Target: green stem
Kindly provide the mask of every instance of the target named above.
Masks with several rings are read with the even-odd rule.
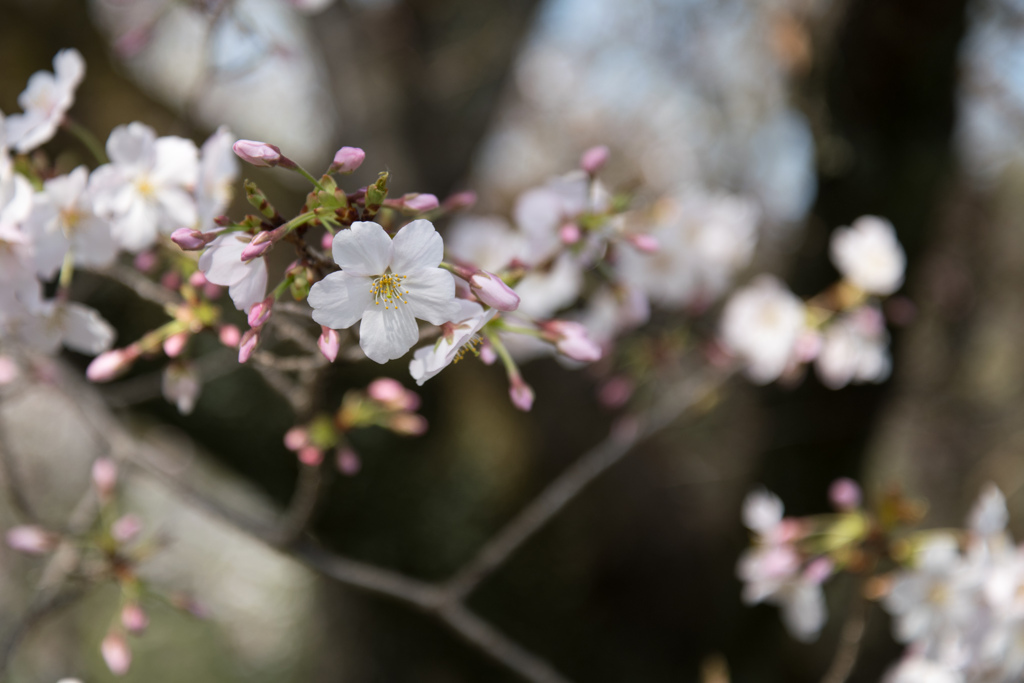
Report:
[[[325,189],[318,180],[302,167],[296,163],[295,170],[302,175],[314,185],[317,189],[321,191],[325,191]]]
[[[510,378],[511,377],[518,377],[520,374],[518,367],[505,346],[491,327],[487,326],[482,330],[503,363]]]
[[[87,128],[81,124],[65,116],[63,123],[63,127],[69,132],[79,139],[83,144],[97,160],[99,164],[107,164],[108,160],[103,146],[97,137]]]
[[[72,280],[74,271],[74,257],[73,253],[70,249],[65,255],[59,275],[58,284],[58,296],[65,298],[67,297]]]

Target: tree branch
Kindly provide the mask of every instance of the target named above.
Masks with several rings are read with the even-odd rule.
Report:
[[[866,629],[866,599],[863,591],[864,587],[863,582],[858,581],[855,586],[849,609],[841,632],[838,646],[832,662],[820,683],[845,683],[852,673],[860,653],[860,649]]]

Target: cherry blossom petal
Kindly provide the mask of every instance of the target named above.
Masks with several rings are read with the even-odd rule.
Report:
[[[393,239],[391,266],[393,272],[407,276],[412,271],[427,268],[436,269],[443,258],[443,240],[429,221],[421,219],[412,222],[400,229]]]
[[[384,274],[391,261],[392,240],[378,223],[360,221],[352,224],[350,230],[341,230],[334,237],[332,251],[335,262],[344,270],[354,275],[377,276]]]
[[[116,127],[111,133],[106,144],[107,155],[114,164],[147,169],[152,167],[156,158],[156,135],[154,130],[145,124],[138,122]]]
[[[64,305],[63,316],[63,324],[64,330],[63,341],[65,346],[72,350],[89,355],[97,355],[107,350],[112,346],[116,336],[115,330],[95,309],[75,302],[69,302]]]
[[[368,310],[374,308],[374,300],[371,291],[371,282],[368,278],[354,275],[347,271],[329,274],[322,280],[313,285],[308,296],[308,302],[313,309],[312,316],[317,323],[333,329],[345,329],[357,322]]]
[[[195,143],[191,140],[175,136],[166,136],[158,139],[154,142],[155,160],[155,167],[153,173],[153,180],[158,182],[179,185],[193,185],[196,181],[198,173],[198,152]]]
[[[243,264],[244,276],[229,286],[229,295],[238,310],[247,312],[252,306],[265,298],[268,278],[267,267],[262,257]]]
[[[454,278],[449,272],[436,268],[425,268],[410,272],[404,283],[406,290],[405,299],[411,312],[415,317],[436,325],[452,320],[459,312],[459,307],[454,298],[455,290]],[[438,243],[442,242],[438,235]]]
[[[382,364],[390,360],[399,358],[407,353],[418,340],[418,329],[409,306],[401,305],[384,311],[381,306],[365,311],[360,328],[360,346],[369,359]]]
[[[116,242],[125,249],[134,253],[143,250],[154,243],[158,234],[158,225],[159,215],[156,207],[136,194],[130,198],[127,209],[119,219],[112,224],[112,234]]]
[[[196,206],[192,195],[179,187],[163,187],[156,198],[163,211],[161,216],[160,225],[164,232],[168,234],[177,228],[194,226],[198,219]]]
[[[209,244],[199,260],[199,268],[210,282],[224,286],[229,286],[245,277],[245,265],[241,260],[241,254],[249,242],[248,236],[238,233],[228,233],[219,237]]]

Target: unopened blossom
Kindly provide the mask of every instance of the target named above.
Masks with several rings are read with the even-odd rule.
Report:
[[[318,347],[324,357],[330,362],[334,362],[336,359],[340,350],[341,339],[337,331],[322,325],[322,333],[317,341]]]
[[[238,161],[232,149],[233,134],[226,126],[222,126],[205,141],[200,150],[197,180],[195,186],[195,197],[198,220],[198,228],[204,231],[213,229],[215,225],[214,220],[226,211],[234,195],[234,189],[239,171]]]
[[[121,349],[114,349],[100,354],[90,363],[86,370],[86,377],[92,382],[103,382],[110,381],[128,370],[139,356],[139,350],[134,345]]]
[[[126,638],[120,632],[109,632],[101,643],[101,654],[109,670],[116,676],[124,676],[130,668],[132,656]]]
[[[718,298],[729,288],[736,273],[750,263],[756,243],[760,214],[756,205],[747,198],[692,189],[672,199],[660,202],[655,208],[651,224],[642,226],[643,233],[626,237],[634,248],[622,248],[619,253],[619,273],[625,282],[642,290],[654,304],[674,308],[698,303],[707,304]]]
[[[867,215],[856,219],[850,227],[839,228],[833,233],[830,244],[830,253],[833,263],[846,279],[869,294],[888,295],[899,289],[903,282],[906,263],[906,255],[896,236],[892,223],[884,218]]]
[[[7,545],[14,550],[28,554],[44,554],[52,551],[57,545],[58,537],[51,532],[41,527],[34,525],[22,525],[10,528],[6,533],[5,538]]]
[[[498,276],[483,270],[479,270],[470,275],[468,280],[471,292],[484,304],[502,311],[514,311],[519,307],[521,300],[519,295]]]
[[[111,535],[118,543],[126,543],[132,540],[142,531],[143,527],[142,521],[135,515],[131,514],[126,514],[115,521],[111,527]]]
[[[599,171],[607,161],[610,152],[608,147],[604,145],[598,145],[588,149],[581,155],[580,162],[580,167],[589,174],[593,175]]]
[[[249,236],[241,233],[225,233],[210,243],[199,259],[199,267],[209,282],[228,287],[229,296],[237,309],[247,313],[256,304],[265,299],[268,276],[266,264],[262,258],[256,258],[243,262],[242,254],[249,244]]]
[[[312,286],[308,300],[313,309],[313,320],[334,330],[348,328],[360,320],[360,346],[369,358],[379,363],[398,358],[405,354],[418,340],[417,317],[437,326],[458,315],[453,275],[438,267],[443,257],[443,241],[430,222],[422,219],[412,222],[400,229],[393,240],[378,223],[354,222],[350,229],[338,232],[333,241],[333,257],[342,270],[328,275]]]
[[[283,163],[287,164],[291,161],[282,155],[279,147],[261,141],[239,140],[232,145],[233,152],[240,158],[250,164],[259,167],[274,167]]]
[[[112,236],[110,222],[96,215],[91,197],[86,190],[89,179],[89,170],[84,166],[79,166],[67,175],[54,177],[45,181],[43,191],[35,194],[32,211],[24,223],[25,230],[34,240],[36,269],[42,278],[51,279],[58,272],[69,250],[72,254],[75,264],[89,268],[104,268],[114,262],[118,248]]]
[[[478,333],[495,315],[497,311],[492,308],[485,311],[478,303],[457,299],[459,310],[452,317],[452,321],[442,326],[442,336],[431,346],[422,347],[415,352],[410,364],[410,374],[420,387],[450,364],[462,358],[467,349],[480,342]]]
[[[72,47],[58,52],[53,61],[54,72],[38,71],[31,76],[25,90],[18,96],[18,103],[24,113],[9,115],[6,122],[7,143],[20,153],[26,153],[49,141],[53,137],[75,100],[75,92],[85,75],[85,63],[81,54]]]
[[[510,373],[509,380],[509,390],[510,398],[514,406],[520,410],[528,413],[532,408],[535,397],[534,391],[522,378],[518,372]]]
[[[169,234],[181,227],[195,226],[197,222],[196,204],[192,194],[198,175],[198,152],[192,140],[174,136],[157,137],[153,129],[137,121],[114,129],[105,146],[111,162],[93,170],[89,186],[96,212],[111,221],[113,238],[123,248],[133,253],[150,247],[160,234]]]
[[[348,174],[353,172],[361,166],[366,156],[365,151],[359,148],[345,146],[339,149],[336,153],[327,173],[335,173]]]
[[[828,496],[830,501],[836,509],[845,511],[854,510],[860,507],[862,500],[862,492],[860,486],[852,479],[846,477],[842,477],[833,481],[828,490]]]
[[[889,377],[891,370],[891,359],[889,349],[889,335],[885,328],[881,311],[875,307],[863,306],[855,310],[841,315],[828,326],[821,337],[821,348],[817,351],[815,363],[817,373],[823,384],[832,389],[839,389],[850,383],[881,382]]]
[[[539,323],[543,338],[555,344],[559,352],[570,359],[586,363],[595,362],[601,358],[602,354],[601,347],[591,339],[585,326],[574,321],[552,320]]]
[[[751,285],[735,293],[726,304],[721,323],[721,338],[726,347],[743,361],[746,372],[752,381],[761,384],[766,384],[780,377],[790,364],[797,343],[805,326],[805,307],[802,301],[793,294],[776,277],[762,276]]]
[[[100,499],[105,501],[111,499],[114,493],[118,478],[118,469],[116,463],[111,458],[103,457],[95,460],[91,470],[91,475],[94,486]]]
[[[420,400],[418,394],[405,388],[402,383],[394,379],[385,377],[376,379],[367,386],[367,395],[372,399],[382,404],[390,410],[401,411],[414,411],[420,406]]]
[[[136,634],[142,633],[149,624],[149,620],[144,610],[136,603],[128,603],[122,608],[121,615],[121,621],[122,625],[128,632]]]

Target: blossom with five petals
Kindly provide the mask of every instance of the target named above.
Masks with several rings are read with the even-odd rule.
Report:
[[[63,120],[66,113],[74,103],[75,91],[85,75],[85,63],[81,54],[72,48],[59,51],[53,60],[54,72],[38,71],[31,76],[25,89],[17,99],[25,113],[9,115],[6,125],[9,144],[21,153],[29,152],[50,140]]]
[[[371,222],[354,222],[350,229],[341,231],[333,238],[333,258],[342,270],[327,276],[311,288],[308,300],[313,309],[312,317],[317,323],[335,329],[348,328],[360,320],[360,346],[370,359],[382,364],[402,356],[419,340],[416,318],[438,325],[451,320],[460,313],[455,297],[455,283],[451,273],[438,267],[443,257],[443,240],[429,221],[421,219],[405,225],[392,239],[379,224]]]

